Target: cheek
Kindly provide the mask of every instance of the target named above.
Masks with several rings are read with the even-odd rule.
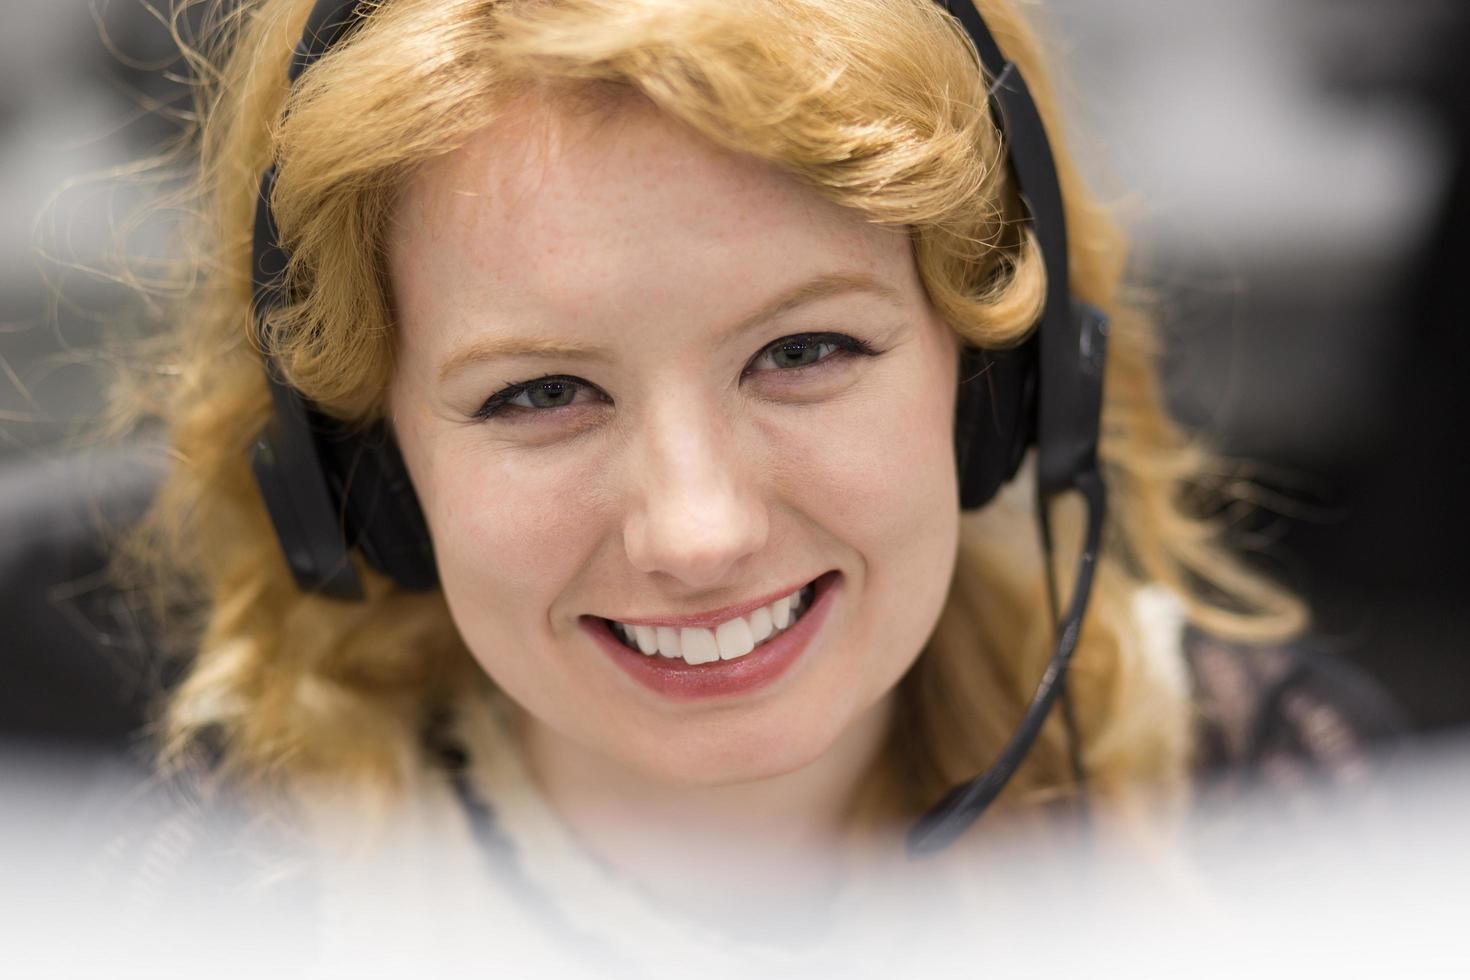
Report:
[[[953,445],[954,386],[932,379],[917,386],[908,402],[897,407],[881,430],[875,420],[869,431],[876,433],[860,464],[874,474],[865,499],[866,515],[853,515],[865,534],[870,562],[866,589],[871,656],[881,662],[885,683],[892,683],[910,665],[931,634],[949,590],[959,541],[959,497]]]
[[[849,411],[828,413],[820,430],[802,435],[798,451],[786,455],[794,469],[784,476],[786,489],[802,517],[818,526],[814,534],[839,540],[855,563],[853,625],[866,666],[860,691],[849,689],[842,695],[867,700],[881,696],[909,666],[929,639],[948,595],[958,548],[960,523],[958,481],[952,440],[958,356],[937,341],[948,335],[936,333],[881,382],[882,396],[867,392],[851,400]],[[833,684],[848,685],[855,676],[849,672]]]
[[[789,450],[782,454],[782,480],[802,513],[840,536],[872,562],[883,564],[898,558],[930,556],[957,534],[959,497],[953,445],[956,362],[946,350],[927,338],[900,360],[869,389],[856,393],[840,410],[825,412],[821,426],[783,434]]]
[[[568,487],[572,473],[547,467],[545,472],[507,472],[511,459],[463,444],[440,447],[426,477],[425,507],[433,538],[443,591],[455,622],[470,651],[499,685],[532,700],[550,696],[547,658],[558,655],[549,615],[556,600],[588,561],[584,545],[590,538],[578,518],[589,511],[577,503]]]

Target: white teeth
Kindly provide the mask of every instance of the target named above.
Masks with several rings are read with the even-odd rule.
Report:
[[[769,637],[775,629],[770,610],[766,607],[761,607],[751,614],[750,621],[750,627],[754,643],[759,644]]]
[[[682,658],[682,651],[678,631],[671,627],[656,627],[657,646],[659,654],[667,658],[674,659]]]
[[[609,620],[612,630],[626,645],[649,656],[658,655],[672,659],[682,659],[694,665],[743,657],[777,633],[790,627],[810,605],[814,597],[814,586],[810,585],[765,607],[758,608],[746,617],[737,617],[712,629],[633,626]]]
[[[719,650],[720,659],[729,660],[744,656],[754,648],[755,643],[750,625],[742,618],[738,617],[716,627],[715,637]]]
[[[656,629],[651,627],[639,625],[634,627],[638,647],[645,655],[652,655],[658,652],[659,646]]]
[[[778,600],[773,604],[772,613],[773,624],[776,629],[784,629],[790,625],[792,596],[787,596]]]
[[[683,628],[680,633],[680,644],[684,660],[692,665],[707,663],[720,659],[719,649],[713,632],[705,628]]]

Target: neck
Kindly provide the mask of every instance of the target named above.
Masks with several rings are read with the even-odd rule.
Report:
[[[693,908],[754,929],[750,911],[772,914],[771,896],[785,895],[797,901],[820,901],[839,884],[845,841],[849,836],[856,796],[879,757],[890,724],[891,695],[862,715],[822,756],[802,768],[763,779],[725,785],[695,786],[666,783],[571,741],[522,714],[518,728],[532,774],[552,807],[592,854],[673,907]]]

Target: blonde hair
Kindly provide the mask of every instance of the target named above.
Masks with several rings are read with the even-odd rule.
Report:
[[[265,341],[291,383],[330,414],[364,423],[379,419],[395,353],[381,247],[396,193],[416,165],[453,150],[520,94],[598,107],[609,93],[634,92],[720,146],[767,161],[827,198],[885,225],[909,228],[919,272],[933,304],[957,333],[981,347],[1012,347],[1031,330],[1043,301],[1044,271],[1009,179],[972,46],[956,21],[932,0],[382,0],[356,33],[287,89],[287,65],[312,0],[253,0],[217,7],[204,43],[187,48],[199,78],[198,175],[186,202],[198,213],[173,329],[156,354],[172,367],[128,387],[117,403],[125,413],[163,418],[176,462],[128,554],[200,610],[190,668],[161,717],[164,762],[177,761],[207,732],[220,738],[226,770],[258,778],[323,772],[394,788],[430,704],[481,674],[452,625],[440,594],[407,594],[362,565],[368,601],[344,604],[297,591],[249,472],[246,452],[271,411],[250,317],[250,238],[260,173],[278,162],[275,208],[299,300],[272,321]],[[1125,240],[1110,215],[1090,195],[1067,149],[1040,43],[1013,0],[980,0],[982,14],[1031,87],[1053,140],[1070,228],[1072,291],[1112,316],[1100,453],[1111,502],[1095,590],[1071,676],[1083,758],[1095,790],[1106,794],[1137,782],[1182,786],[1191,758],[1192,713],[1179,665],[1144,641],[1132,613],[1136,590],[1150,582],[1175,592],[1193,623],[1226,639],[1281,639],[1303,625],[1301,602],[1248,571],[1221,544],[1221,527],[1193,501],[1225,480],[1230,468],[1170,422],[1161,403],[1154,328],[1142,305],[1124,294]],[[1023,482],[962,522],[959,562],[937,630],[899,688],[900,712],[884,759],[886,806],[910,816],[989,764],[1018,721],[1052,646],[1041,561]],[[1005,795],[1013,803],[1066,794],[1072,782],[1065,731],[1053,716]],[[1059,541],[1079,539],[1078,512],[1059,507]]]

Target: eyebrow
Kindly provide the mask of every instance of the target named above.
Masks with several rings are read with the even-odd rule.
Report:
[[[737,336],[761,324],[809,303],[839,295],[853,293],[869,293],[893,302],[901,300],[899,291],[864,272],[831,272],[816,275],[777,295],[739,321],[724,334],[721,341]],[[573,359],[611,361],[614,354],[604,346],[575,344],[553,339],[530,337],[484,338],[469,344],[446,359],[437,373],[441,382],[471,364],[504,358]]]

